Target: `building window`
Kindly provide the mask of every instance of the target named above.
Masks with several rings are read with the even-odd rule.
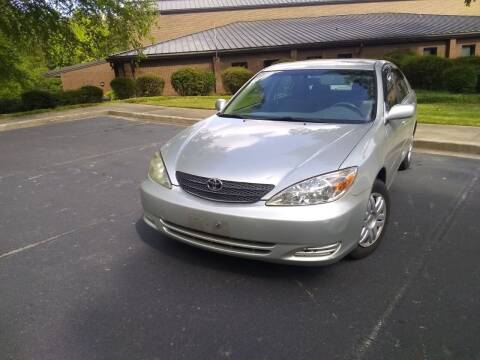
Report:
[[[248,62],[235,62],[231,63],[231,66],[234,67],[243,67],[247,69],[248,69]]]
[[[353,54],[351,53],[340,53],[342,54],[338,54],[337,57],[338,59],[342,59],[353,58]]]
[[[437,47],[428,47],[423,49],[423,55],[426,56],[430,55],[435,56],[437,55],[438,51]]]
[[[475,45],[463,45],[461,51],[461,56],[466,57],[470,56],[474,56],[475,55],[476,47]]]
[[[319,55],[317,56],[309,56],[305,59],[309,60],[322,59],[323,57]]]
[[[267,59],[269,60],[264,60],[263,64],[265,68],[266,67],[273,65],[279,61],[279,59]]]

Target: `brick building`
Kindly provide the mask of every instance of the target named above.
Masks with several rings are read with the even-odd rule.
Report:
[[[175,94],[170,85],[170,74],[177,69],[188,66],[212,70],[219,79],[220,70],[232,65],[246,66],[255,72],[277,59],[302,59],[315,57],[332,58],[345,56],[375,58],[397,49],[408,49],[421,54],[431,52],[440,56],[455,57],[468,53],[480,55],[480,29],[476,25],[480,19],[480,3],[475,3],[470,7],[466,7],[461,0],[346,0],[160,0],[158,4],[158,18],[152,32],[155,43],[147,46],[143,52],[149,57],[134,67],[132,52],[117,54],[108,58],[108,62],[103,61],[81,64],[61,69],[51,73],[61,76],[64,89],[73,89],[86,84],[102,86],[107,92],[110,80],[116,76],[136,77],[145,74],[154,74],[166,79],[165,95]],[[265,32],[260,37],[270,36],[267,25],[278,26],[286,22],[296,33],[312,34],[312,27],[318,29],[315,33],[317,37],[299,37],[289,43],[260,41],[252,46],[236,45],[245,35],[241,29],[248,25]],[[401,13],[416,13],[440,15],[471,15],[466,18],[457,18],[459,23],[469,18],[469,28],[460,29],[453,27],[449,30],[442,30],[442,17],[434,17],[429,25],[436,26],[434,36],[422,23],[422,18],[408,24],[402,23]],[[358,33],[360,27],[368,36],[333,39],[322,37],[334,24],[338,20],[342,31]],[[395,21],[371,32],[374,23],[368,21]],[[378,36],[379,32],[394,29],[399,30],[389,36]],[[377,14],[376,18],[366,18],[367,22],[358,26],[365,14]],[[202,48],[208,41],[199,41],[204,35],[210,39],[210,45]],[[404,32],[413,26],[418,29],[417,33]],[[221,81],[217,81],[217,91],[222,91]],[[222,41],[230,42],[225,49],[221,46]],[[278,20],[276,25],[272,25],[271,19]],[[212,46],[213,37],[219,43]],[[230,35],[239,39],[228,39]],[[351,17],[336,16],[347,14]],[[156,53],[154,49],[163,49]],[[185,47],[186,43],[194,45]]]

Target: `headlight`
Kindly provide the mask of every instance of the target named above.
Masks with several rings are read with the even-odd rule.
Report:
[[[171,188],[171,183],[163,161],[159,152],[156,152],[154,156],[150,162],[148,174],[151,179],[156,182],[168,188]]]
[[[305,180],[289,187],[272,197],[266,204],[270,206],[295,206],[312,205],[331,202],[336,200],[344,195],[354,182],[357,172],[357,167],[352,167]]]

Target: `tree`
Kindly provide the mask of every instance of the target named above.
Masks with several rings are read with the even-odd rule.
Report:
[[[25,56],[34,53],[39,54],[49,69],[104,57],[113,52],[140,47],[147,36],[154,20],[155,14],[154,2],[149,0],[68,0],[62,1],[40,0],[0,0],[0,83],[7,81],[17,81],[19,86],[25,86],[27,74],[22,64],[25,60]]]

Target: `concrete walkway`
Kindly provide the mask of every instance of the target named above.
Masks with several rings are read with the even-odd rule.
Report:
[[[139,120],[187,126],[191,125],[198,121],[215,113],[214,110],[193,109],[166,107],[136,104],[114,103],[83,108],[61,111],[56,111],[19,117],[0,119],[0,131],[3,131],[52,123],[79,120],[101,115],[109,115],[122,117],[134,120]],[[415,140],[415,150],[458,155],[480,158],[480,127],[440,125],[419,124]]]

